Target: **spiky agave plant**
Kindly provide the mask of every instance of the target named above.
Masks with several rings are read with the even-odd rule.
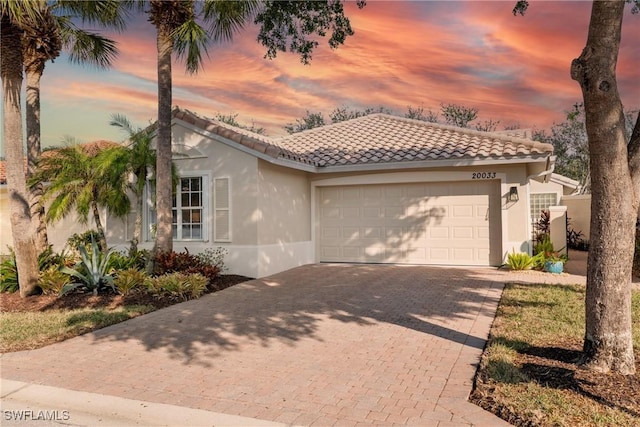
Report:
[[[113,253],[113,249],[108,249],[105,254],[99,248],[95,238],[91,235],[91,251],[89,252],[84,246],[80,245],[78,249],[81,259],[80,268],[74,269],[63,267],[61,271],[81,280],[81,283],[71,283],[63,287],[61,294],[63,295],[73,290],[84,286],[94,294],[92,295],[97,295],[99,288],[103,286],[110,286],[114,291],[116,290],[113,278],[108,272],[108,263]]]

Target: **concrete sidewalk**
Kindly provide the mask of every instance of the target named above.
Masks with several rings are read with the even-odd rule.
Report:
[[[101,394],[82,392],[47,386],[31,384],[3,379],[0,386],[0,410],[2,414],[0,425],[21,427],[32,426],[154,426],[219,426],[276,427],[285,425],[280,423],[177,406],[129,399]]]

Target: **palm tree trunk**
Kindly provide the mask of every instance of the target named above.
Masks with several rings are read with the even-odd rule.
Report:
[[[30,178],[35,172],[41,152],[40,96],[40,81],[44,68],[44,62],[40,61],[27,61],[25,68],[27,81],[26,94],[26,111],[27,149],[28,164],[27,171],[27,178]],[[37,252],[41,253],[48,247],[48,240],[44,206],[41,202],[42,195],[44,190],[42,183],[38,183],[30,189],[30,196],[31,216],[35,233],[34,238]]]
[[[108,250],[105,231],[103,227],[101,222],[99,209],[97,204],[94,200],[91,203],[91,208],[93,213],[96,229],[98,233],[99,239],[99,243],[102,253],[107,254]]]
[[[133,237],[131,241],[130,250],[131,257],[137,252],[138,246],[140,242],[142,233],[142,211],[144,208],[144,201],[141,194],[136,194],[137,208],[136,215],[134,224],[134,228]]]
[[[158,103],[156,186],[157,231],[156,238],[156,250],[167,252],[172,251],[172,199],[171,164],[171,118],[172,96],[172,80],[171,57],[173,49],[173,41],[171,35],[171,29],[166,25],[157,25],[158,71]]]
[[[23,147],[21,106],[22,66],[21,30],[10,21],[7,17],[3,16],[1,24],[0,57],[0,71],[3,89],[4,129],[6,148],[6,160],[11,226],[19,280],[20,296],[25,297],[37,293],[38,289],[37,282],[39,274],[37,260],[37,253],[35,249],[24,166],[24,154]]]

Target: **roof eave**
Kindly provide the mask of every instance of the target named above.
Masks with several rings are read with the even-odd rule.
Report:
[[[463,159],[430,160],[416,161],[392,162],[343,165],[334,165],[314,168],[316,173],[350,172],[373,171],[379,171],[405,169],[419,169],[449,167],[480,166],[502,165],[509,164],[543,163],[548,160],[550,154],[529,156],[523,157],[472,159],[467,158]]]

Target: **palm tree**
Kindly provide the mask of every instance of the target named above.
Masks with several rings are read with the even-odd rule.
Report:
[[[38,291],[37,281],[39,276],[37,260],[37,251],[34,242],[24,164],[23,136],[21,102],[21,90],[23,78],[22,32],[21,25],[28,19],[37,19],[44,1],[32,1],[16,2],[8,0],[0,0],[0,73],[3,89],[3,114],[6,149],[6,162],[11,224],[18,275],[20,295],[24,297],[34,294]]]
[[[158,115],[157,126],[157,177],[156,190],[157,218],[156,249],[162,251],[172,251],[172,194],[173,190],[171,180],[171,120],[172,98],[172,78],[171,57],[175,49],[178,56],[185,59],[187,72],[196,73],[202,64],[202,53],[206,53],[206,44],[211,36],[215,40],[230,39],[234,32],[242,27],[257,5],[256,1],[232,1],[206,0],[198,6],[194,0],[178,0],[169,2],[161,0],[150,0],[149,19],[156,28],[157,32]],[[209,31],[205,30],[196,20],[198,14],[207,22],[211,23]]]
[[[83,30],[75,24],[76,19],[86,23],[96,24],[118,30],[122,29],[124,25],[122,4],[116,0],[107,0],[85,1],[71,0],[62,2],[58,1],[41,5],[40,15],[33,19],[27,19],[22,26],[23,31],[22,38],[24,68],[27,82],[26,93],[26,106],[27,154],[28,160],[27,179],[33,175],[41,152],[40,109],[40,81],[47,61],[52,61],[58,57],[62,49],[69,51],[71,62],[91,64],[103,69],[109,66],[117,53],[115,42],[96,33]],[[42,185],[36,185],[31,188],[31,213],[36,231],[36,243],[39,252],[47,247],[47,237],[44,207],[39,201],[43,191]]]
[[[66,142],[73,145],[50,151],[41,156],[37,170],[32,178],[31,183],[44,182],[48,184],[42,198],[43,202],[50,202],[46,215],[47,220],[51,222],[61,220],[74,210],[82,223],[87,223],[91,212],[99,237],[99,243],[105,254],[107,250],[106,236],[100,216],[100,208],[106,208],[107,212],[117,217],[124,217],[130,210],[130,201],[127,193],[128,185],[128,151],[117,143],[98,143],[79,145],[72,138]]]
[[[117,114],[112,116],[111,126],[119,127],[128,134],[128,171],[134,175],[135,180],[131,182],[129,187],[136,199],[136,216],[133,237],[131,241],[130,253],[135,253],[142,236],[142,216],[144,208],[144,189],[148,178],[151,174],[151,181],[155,187],[156,172],[155,174],[157,160],[155,151],[152,147],[153,131],[155,127],[149,127],[145,129],[134,128],[128,119],[124,116]],[[172,163],[171,169],[172,175],[172,189],[177,186],[179,178],[174,164]]]

